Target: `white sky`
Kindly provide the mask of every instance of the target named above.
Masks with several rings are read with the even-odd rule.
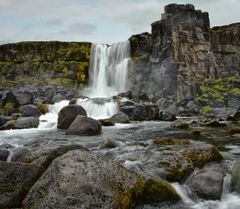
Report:
[[[147,31],[150,32],[150,24],[155,21],[159,20],[165,5],[172,3],[190,3],[194,4],[196,9],[209,12],[211,26],[230,24],[234,22],[240,22],[240,0],[177,0],[173,1],[169,0],[0,0],[0,44],[5,43],[22,41],[45,40],[76,41],[87,41],[94,42],[109,43],[127,40],[131,35]]]

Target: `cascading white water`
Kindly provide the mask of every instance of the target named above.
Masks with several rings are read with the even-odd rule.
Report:
[[[172,184],[175,189],[179,195],[182,199],[182,200],[185,204],[186,205],[193,209],[239,209],[240,207],[240,195],[236,193],[231,193],[230,189],[231,181],[231,175],[227,174],[224,179],[223,188],[221,199],[222,200],[199,200],[201,199],[195,200],[191,199],[190,195],[191,193],[190,189],[185,185],[181,185],[178,183],[174,183]]]
[[[83,95],[89,97],[87,98],[78,100],[77,104],[81,105],[87,112],[88,116],[98,119],[108,118],[117,112],[118,108],[116,103],[111,97],[117,94],[128,90],[128,68],[130,56],[130,45],[129,41],[125,41],[127,42],[122,42],[113,44],[109,46],[105,44],[92,44],[90,63],[90,69],[89,73],[90,79],[90,83],[89,87],[83,90]]]
[[[128,87],[128,66],[130,54],[130,45],[129,41],[124,42],[116,43],[110,46],[103,44],[92,44],[90,63],[90,83],[89,87],[83,90],[83,95],[88,97],[84,99],[78,99],[77,104],[81,105],[87,112],[87,116],[97,119],[101,119],[108,118],[117,113],[118,107],[116,103],[111,97],[121,92],[127,91]],[[40,116],[40,123],[38,129],[41,130],[50,129],[54,129],[57,127],[57,123],[58,113],[61,109],[69,104],[69,101],[65,100],[62,101],[49,106],[49,111],[47,114]]]
[[[94,44],[92,45],[90,61],[90,69],[89,73],[90,79],[90,83],[89,87],[84,90],[83,94],[91,98],[96,98],[111,97],[121,92],[127,91],[128,87],[128,66],[130,55],[130,45],[129,40],[125,42],[121,42],[113,44],[109,46],[105,44]]]

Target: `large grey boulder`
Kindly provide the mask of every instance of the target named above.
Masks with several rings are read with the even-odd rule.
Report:
[[[128,115],[122,112],[119,112],[117,113],[110,118],[116,123],[127,123],[125,124],[130,123],[130,119]]]
[[[190,177],[186,180],[186,185],[199,197],[204,199],[213,200],[219,200],[221,197],[223,186],[223,182],[225,174],[225,172],[223,168],[222,168],[218,165],[212,165],[203,168],[195,174]]]
[[[39,177],[40,176],[40,172],[41,170],[39,166],[33,164],[17,163],[13,163],[1,162],[0,160],[0,177],[1,175],[0,182],[0,208],[14,208],[21,207],[22,202],[24,198],[29,190]]]
[[[86,136],[97,135],[101,133],[102,127],[101,123],[95,119],[84,116],[78,115],[76,118],[68,129],[66,133],[68,135],[81,135]]]
[[[16,121],[16,127],[17,129],[32,128],[37,128],[39,124],[39,118],[33,117],[24,117],[22,118],[18,118]]]
[[[39,117],[41,114],[41,112],[39,111],[37,106],[30,104],[29,105],[25,105],[20,107],[19,110],[20,108],[20,112],[22,115],[22,117]]]
[[[87,116],[87,114],[85,110],[82,106],[78,105],[69,105],[61,109],[58,115],[58,128],[61,129],[68,129],[77,116],[80,115]]]
[[[128,171],[120,165],[113,163],[98,155],[82,150],[74,150],[76,151],[71,151],[53,161],[49,168],[47,170],[30,190],[23,203],[23,209],[48,209],[52,208],[63,209],[73,209],[80,208],[88,209],[99,208],[103,209],[134,208],[139,202],[144,186],[143,180],[134,173]]]

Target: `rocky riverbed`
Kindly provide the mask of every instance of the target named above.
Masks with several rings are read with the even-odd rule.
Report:
[[[211,208],[222,201],[226,176],[231,175],[232,179],[228,193],[239,192],[238,160],[240,153],[240,137],[237,130],[238,123],[227,122],[213,123],[202,121],[198,118],[180,118],[181,123],[187,124],[184,128],[176,126],[177,122],[132,122],[128,124],[119,124],[109,127],[104,127],[100,136],[73,136],[66,135],[64,130],[29,129],[0,132],[1,179],[0,202],[1,207],[11,208],[15,207],[32,208],[81,208],[159,208]],[[192,202],[188,204],[182,195],[184,188],[188,188],[187,195]],[[206,203],[205,207],[199,206]],[[236,209],[238,205],[231,208]]]

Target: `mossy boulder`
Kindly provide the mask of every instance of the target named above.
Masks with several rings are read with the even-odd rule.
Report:
[[[171,127],[181,129],[188,129],[189,127],[189,125],[186,121],[179,119],[177,120],[173,122],[172,121]]]
[[[110,209],[124,209],[135,208],[141,201],[142,193],[144,189],[144,181],[137,175],[127,170],[120,165],[114,163],[98,155],[82,150],[68,151],[68,153],[54,160],[53,162],[47,170],[30,190],[23,203],[23,209],[46,208],[51,207],[60,209],[71,208],[81,208],[84,204],[84,208],[89,209],[95,208]]]
[[[157,138],[159,139],[154,139],[153,142],[154,144],[159,145],[181,145],[190,144],[190,141],[188,140],[177,139],[169,138]]]
[[[172,186],[172,185],[165,181],[160,179],[150,179],[152,178],[145,180],[145,184],[143,194],[143,200],[145,204],[151,204],[158,203],[169,202],[173,203],[178,201],[181,199],[180,197]]]
[[[213,161],[221,161],[223,158],[219,151],[218,150],[215,146],[208,144],[198,144],[182,150],[179,152],[185,157],[191,160],[194,166],[200,168],[204,166],[206,164]]]

